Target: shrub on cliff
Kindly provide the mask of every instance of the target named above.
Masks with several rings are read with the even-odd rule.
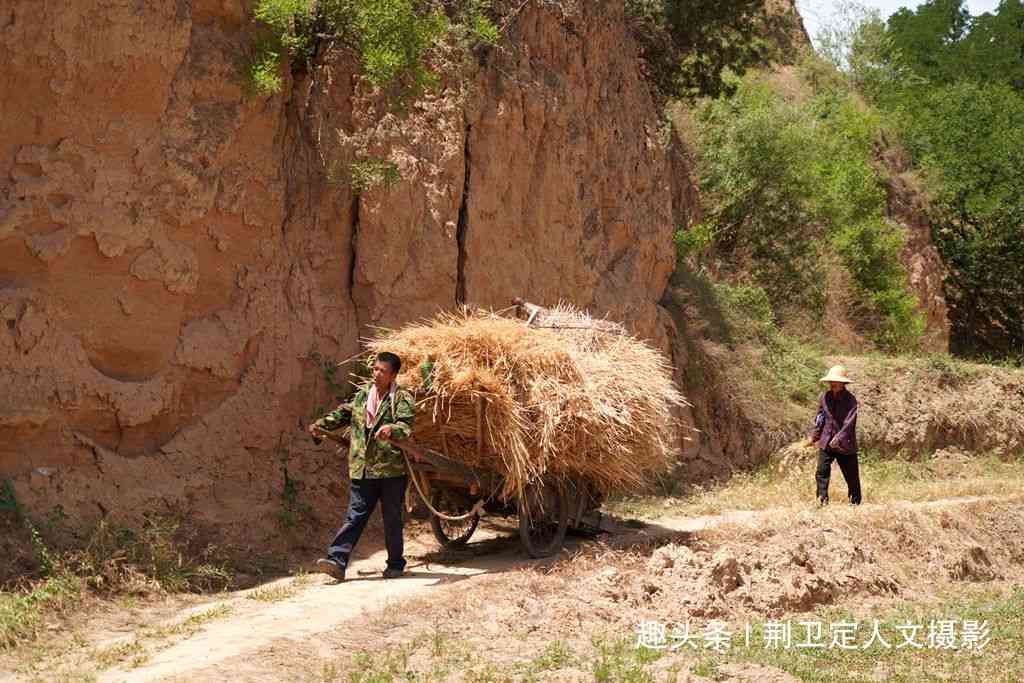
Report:
[[[425,0],[257,0],[252,17],[267,29],[267,36],[257,47],[255,57],[246,70],[251,92],[264,95],[276,93],[283,83],[277,74],[287,56],[296,68],[308,68],[320,45],[339,46],[354,50],[358,56],[366,79],[376,87],[388,87],[398,83],[405,94],[415,94],[436,82],[437,76],[426,63],[427,52],[446,35],[457,33],[470,43],[495,43],[498,38],[498,29],[489,16],[489,3],[484,0],[460,0],[456,2],[439,2]]]

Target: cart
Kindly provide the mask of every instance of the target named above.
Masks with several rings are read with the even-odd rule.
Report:
[[[471,467],[453,460],[446,455],[417,444],[413,438],[390,441],[405,454],[413,484],[431,514],[431,528],[439,544],[445,548],[456,548],[466,545],[477,528],[482,516],[518,517],[518,531],[523,548],[532,558],[543,558],[557,553],[563,546],[568,531],[590,536],[601,531],[601,512],[602,496],[584,481],[560,481],[546,476],[528,484],[521,495],[508,500],[500,495],[505,481],[501,474],[485,469]],[[481,397],[478,404],[477,445],[482,449],[480,436],[487,400]],[[348,437],[325,432],[322,437],[343,445],[348,445]]]
[[[600,531],[600,515],[601,496],[584,481],[560,481],[547,476],[528,483],[521,495],[505,500],[500,494],[505,483],[502,476],[492,471],[471,467],[454,461],[445,454],[417,445],[414,439],[391,442],[406,454],[412,480],[431,514],[431,527],[435,537],[442,547],[453,548],[465,545],[471,538],[484,514],[506,517],[517,516],[520,540],[525,551],[533,558],[547,557],[560,551],[569,530],[586,535]],[[480,397],[477,408],[477,446],[482,449],[481,428],[487,405],[486,399]]]

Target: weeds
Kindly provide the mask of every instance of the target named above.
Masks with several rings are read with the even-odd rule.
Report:
[[[646,670],[648,665],[663,656],[663,651],[636,647],[634,639],[612,639],[596,638],[593,642],[596,652],[595,660],[590,667],[596,683],[656,683],[653,674]]]
[[[51,576],[38,583],[29,590],[20,594],[4,592],[0,594],[0,650],[13,648],[18,645],[35,639],[43,626],[47,615],[62,612],[77,601],[80,595],[80,583],[77,578],[69,574],[61,572]]]
[[[214,607],[194,614],[179,623],[147,630],[143,632],[144,637],[158,639],[179,636],[190,636],[201,630],[203,626],[210,622],[226,617],[234,611],[230,604],[221,604]]]
[[[953,357],[947,354],[934,353],[925,356],[925,367],[938,374],[938,385],[948,387],[957,387],[981,374],[978,366]]]
[[[284,529],[293,529],[312,514],[312,506],[300,500],[298,484],[290,475],[288,467],[290,458],[290,452],[285,446],[279,446],[279,458],[283,483],[280,496],[280,508],[276,514],[278,522]]]
[[[372,157],[353,162],[350,166],[347,178],[353,193],[360,194],[381,185],[386,189],[390,188],[401,179],[397,166],[392,162],[385,159],[373,158]]]
[[[752,362],[740,369],[741,373],[758,377],[775,397],[801,404],[813,403],[818,393],[818,379],[823,368],[822,352],[814,346],[784,334],[778,327],[767,292],[759,286],[718,283],[712,285],[713,294],[726,322],[729,337],[735,342],[752,342],[762,355],[761,362]],[[754,390],[753,394],[759,396],[764,392]]]
[[[232,575],[225,565],[208,562],[209,550],[197,554],[187,552],[188,537],[180,531],[180,522],[171,517],[151,517],[141,530],[117,527],[104,520],[98,523],[83,550],[69,552],[63,561],[94,590],[116,592],[126,589],[145,592],[147,583],[150,587],[170,592],[197,592],[224,589],[231,583]]]
[[[104,648],[97,649],[92,651],[92,660],[98,670],[105,670],[129,660],[137,667],[146,661],[144,646],[138,640],[134,639],[126,642]]]
[[[158,591],[175,592],[225,589],[233,577],[226,567],[209,561],[209,550],[197,554],[188,550],[189,536],[181,532],[179,523],[174,519],[154,517],[139,531],[116,527],[102,520],[93,528],[82,548],[57,551],[48,546],[40,530],[26,520],[30,541],[34,550],[39,579],[24,582],[20,587],[0,593],[0,649],[9,649],[35,640],[48,619],[60,617],[72,604],[79,604],[86,590],[107,595],[134,595]]]
[[[574,662],[576,658],[571,649],[563,642],[558,639],[549,643],[545,648],[542,653],[533,659],[530,665],[530,670],[537,671],[556,670],[565,668]]]

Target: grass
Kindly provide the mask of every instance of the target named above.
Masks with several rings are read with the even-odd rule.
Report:
[[[655,679],[645,668],[661,657],[663,652],[636,648],[634,638],[603,634],[592,638],[588,652],[580,655],[561,640],[551,640],[532,656],[495,659],[492,651],[480,649],[478,642],[464,640],[435,632],[414,639],[408,642],[353,655],[349,667],[331,662],[319,663],[312,675],[319,681],[346,680],[350,683],[388,683],[400,681],[429,683],[456,680],[466,683],[505,683],[547,680],[550,673],[569,669],[574,673],[587,672],[590,680],[600,683],[654,683]]]
[[[37,582],[32,589],[22,593],[8,592],[0,592],[0,650],[12,648],[24,642],[34,640],[44,625],[47,615],[56,613],[65,609],[79,598],[81,589],[79,579],[64,572]]]
[[[751,663],[780,668],[803,681],[827,683],[856,682],[867,680],[915,681],[1024,681],[1024,617],[1024,589],[1018,587],[1007,594],[998,591],[950,598],[938,604],[903,603],[880,617],[867,618],[846,610],[828,610],[800,620],[821,621],[825,633],[828,624],[857,623],[863,628],[879,618],[879,630],[889,647],[876,643],[867,648],[846,649],[834,648],[814,649],[774,647],[764,648],[765,623],[753,624],[751,647],[734,647],[711,663],[712,670],[724,662]],[[968,620],[988,622],[990,643],[979,651],[959,649],[964,624]],[[927,633],[931,621],[951,620],[955,622],[955,650],[929,646]],[[912,639],[925,647],[895,647],[904,641],[900,628],[909,625],[922,627]],[[805,640],[806,628],[801,628],[799,639],[796,630],[797,619],[793,619],[793,641]],[[869,630],[853,641],[862,645],[871,637]]]
[[[313,676],[318,680],[357,683],[423,682],[458,680],[468,683],[547,680],[553,675],[559,680],[591,680],[597,683],[652,683],[685,679],[687,672],[713,680],[725,680],[727,665],[758,665],[780,669],[803,681],[826,683],[872,680],[916,681],[1024,681],[1024,605],[1024,587],[1015,589],[978,591],[926,603],[904,602],[871,615],[845,609],[827,608],[815,613],[778,618],[775,625],[789,623],[792,635],[789,645],[766,637],[772,626],[764,620],[750,621],[749,642],[745,638],[745,624],[726,623],[733,638],[721,654],[704,647],[698,635],[696,649],[658,650],[637,647],[635,634],[601,634],[573,649],[562,640],[547,641],[534,656],[502,657],[479,640],[428,636],[354,655],[347,667],[344,662],[321,662]],[[980,649],[962,648],[964,626],[966,621],[987,622],[989,642]],[[954,647],[947,650],[928,643],[929,624],[953,621]],[[829,647],[834,634],[845,624],[857,624],[847,640],[848,648]],[[826,644],[821,650],[796,646],[808,640],[808,627],[801,622],[821,623],[820,637],[811,629],[811,640]],[[901,646],[911,627],[919,627],[911,639],[923,647]],[[885,645],[873,638],[874,620]],[[560,671],[570,678],[557,678]]]
[[[0,652],[35,642],[47,621],[58,620],[72,603],[80,608],[83,597],[94,596],[121,602],[126,606],[147,594],[203,591],[226,588],[233,576],[225,565],[208,561],[208,551],[190,552],[188,535],[181,532],[177,521],[169,518],[152,518],[144,528],[137,530],[115,527],[102,520],[94,527],[81,547],[60,551],[50,548],[37,527],[20,517],[15,528],[25,527],[34,552],[37,578],[25,579],[0,592]]]
[[[955,497],[1017,494],[1024,488],[1024,458],[1004,460],[994,456],[980,456],[964,460],[929,459],[912,461],[900,458],[885,458],[876,452],[866,451],[859,456],[860,474],[864,503],[886,503],[900,501],[923,502]],[[651,518],[718,514],[732,510],[756,510],[813,506],[815,502],[814,472],[816,465],[816,451],[808,449],[805,458],[780,472],[777,463],[770,463],[753,471],[740,473],[719,484],[696,489],[684,496],[670,499],[654,496],[633,496],[614,499],[605,505],[606,512],[626,518]],[[845,484],[838,466],[834,464],[830,488],[832,500],[844,500]]]
[[[278,602],[289,598],[293,596],[297,593],[297,586],[293,584],[278,584],[257,588],[248,593],[246,597],[251,600],[268,603]]]
[[[221,604],[214,607],[194,614],[182,621],[168,626],[163,626],[143,631],[143,636],[147,638],[158,639],[180,636],[188,637],[200,631],[205,624],[228,616],[234,611],[230,604]]]
[[[97,670],[105,670],[130,660],[131,668],[139,666],[148,660],[145,648],[140,641],[135,639],[107,647],[93,650],[92,660]]]

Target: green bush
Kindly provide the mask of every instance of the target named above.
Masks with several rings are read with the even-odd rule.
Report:
[[[702,251],[697,247],[710,238],[716,255],[739,274],[749,274],[766,293],[775,313],[784,317],[793,310],[819,313],[824,303],[826,277],[821,264],[825,249],[833,252],[849,275],[859,302],[854,319],[879,345],[892,350],[913,349],[924,330],[899,254],[905,239],[900,227],[884,218],[886,191],[873,164],[874,149],[881,137],[881,118],[834,82],[805,102],[786,101],[761,80],[749,77],[738,82],[734,95],[703,102],[697,109],[698,146],[700,153],[704,221],[692,235],[676,235],[677,251],[682,258]]]
[[[946,291],[952,326],[952,345],[957,352],[1000,356],[1024,354],[1024,210],[1020,201],[1024,193],[1024,95],[1003,84],[963,81],[949,85],[908,88],[891,113],[932,197],[932,237],[947,267]]]
[[[418,14],[411,0],[355,0],[354,27],[357,33],[358,46],[365,75],[372,84],[379,87],[386,86],[405,75],[410,75],[412,90],[419,90],[435,82],[437,77],[422,62],[425,52],[447,31],[448,23],[444,13],[436,9]]]
[[[254,96],[269,97],[279,92],[283,84],[281,73],[281,52],[270,47],[263,47],[258,49],[256,58],[246,66],[246,90],[249,95]]]
[[[696,112],[704,222],[703,230],[713,233],[715,250],[739,269],[750,272],[758,284],[764,287],[776,308],[821,306],[822,300],[814,295],[822,290],[815,283],[823,280],[812,239],[814,180],[812,173],[814,157],[806,136],[811,128],[807,115],[775,95],[768,86],[749,78],[737,82],[735,95],[704,102]]]
[[[436,84],[438,77],[426,62],[428,52],[456,28],[468,37],[467,46],[479,43],[494,44],[499,40],[499,29],[487,14],[490,3],[485,0],[461,0],[444,4],[419,0],[321,0],[315,3],[308,0],[257,0],[253,15],[271,37],[259,44],[246,71],[251,93],[265,96],[278,92],[284,82],[279,73],[287,56],[295,69],[308,68],[321,44],[345,46],[357,52],[366,79],[376,87],[389,88],[398,84],[401,97],[415,95]],[[442,8],[447,6],[455,20],[454,25]]]

